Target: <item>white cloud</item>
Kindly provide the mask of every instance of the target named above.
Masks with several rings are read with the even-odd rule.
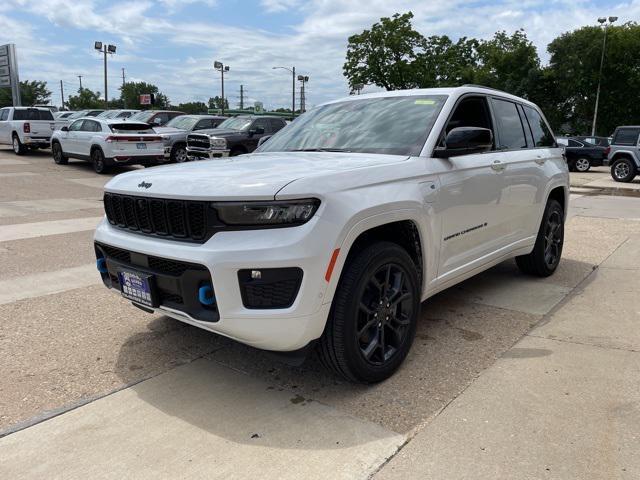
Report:
[[[640,0],[626,0],[603,11],[596,0],[498,0],[486,5],[458,0],[443,2],[402,0],[392,3],[381,0],[315,0],[304,3],[297,0],[260,0],[265,13],[262,29],[246,27],[241,23],[231,25],[215,14],[216,2],[211,0],[171,0],[103,3],[96,0],[41,0],[35,3],[28,0],[6,0],[0,4],[0,41],[16,41],[25,60],[21,65],[30,76],[55,81],[60,77],[74,85],[76,74],[86,74],[87,85],[101,90],[100,61],[89,45],[81,49],[68,47],[71,38],[63,38],[59,48],[67,52],[63,66],[56,63],[60,51],[50,52],[40,39],[45,32],[35,31],[33,25],[12,18],[6,2],[19,9],[67,29],[94,32],[96,40],[118,43],[118,54],[109,61],[114,77],[124,65],[133,77],[157,84],[175,102],[206,99],[219,93],[219,74],[212,69],[213,60],[220,60],[232,67],[226,78],[226,93],[233,104],[240,84],[245,86],[249,98],[263,101],[267,107],[289,105],[291,83],[290,76],[284,70],[271,70],[272,66],[296,66],[299,72],[310,76],[307,92],[308,103],[314,104],[347,94],[347,86],[342,72],[348,37],[369,27],[381,17],[411,10],[414,14],[414,27],[425,35],[469,36],[487,38],[498,30],[513,31],[522,27],[537,46],[541,57],[546,60],[546,45],[560,33],[594,23],[596,18],[604,13],[619,16],[622,22],[640,18]],[[199,23],[186,21],[181,13],[187,3],[199,2],[204,15]],[[293,11],[291,23],[269,31],[271,14]],[[162,47],[181,52],[174,58],[160,58]]]

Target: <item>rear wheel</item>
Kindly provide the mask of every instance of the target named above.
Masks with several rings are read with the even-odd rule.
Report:
[[[105,158],[103,153],[101,149],[97,148],[92,151],[91,156],[92,163],[95,171],[100,174],[107,173],[109,169],[105,162]]]
[[[15,155],[24,155],[26,152],[26,147],[22,143],[19,138],[18,135],[15,134],[13,135],[12,144]]]
[[[564,212],[562,206],[557,200],[549,199],[543,217],[542,221],[533,250],[530,254],[516,257],[516,262],[521,271],[528,274],[543,277],[552,276],[560,262],[563,247],[564,235]]]
[[[346,264],[334,297],[331,314],[319,343],[318,350],[321,361],[330,369],[349,380],[365,383],[379,382],[391,376],[403,362],[408,353],[414,338],[420,307],[419,281],[416,267],[407,252],[396,244],[388,242],[378,242],[367,247],[358,253]]]
[[[576,171],[581,172],[586,172],[590,169],[591,165],[589,159],[585,158],[578,158],[575,162],[575,167]]]
[[[52,145],[52,153],[55,164],[64,165],[68,163],[68,157],[65,156],[61,146],[59,142],[54,142]]]
[[[175,163],[183,163],[187,161],[187,153],[185,145],[177,145],[172,148],[171,153],[171,161]]]
[[[611,169],[611,175],[614,180],[618,182],[622,182],[626,183],[632,181],[636,175],[636,166],[631,158],[627,157],[622,157],[617,160],[612,164]]]

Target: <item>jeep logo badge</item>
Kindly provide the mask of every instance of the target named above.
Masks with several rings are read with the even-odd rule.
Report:
[[[137,185],[139,188],[143,188],[147,189],[151,187],[152,185],[152,183],[147,183],[143,181]]]

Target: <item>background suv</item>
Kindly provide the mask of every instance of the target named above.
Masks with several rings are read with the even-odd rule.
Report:
[[[613,135],[606,163],[611,166],[611,175],[614,180],[618,182],[631,182],[637,174],[640,168],[640,126],[622,126],[617,127]]]
[[[90,161],[97,173],[106,173],[112,165],[132,165],[139,164],[147,166],[156,165],[164,162],[164,156],[162,138],[154,132],[150,126],[144,123],[134,122],[93,117],[75,120],[67,127],[55,131],[51,138],[51,145],[54,161],[58,164],[66,164],[71,157]]]
[[[182,115],[171,120],[163,127],[157,127],[153,129],[163,137],[165,157],[175,163],[181,163],[187,160],[187,152],[186,148],[187,140],[187,135],[192,132],[215,128],[227,119],[227,117],[208,115]]]
[[[354,96],[315,107],[270,138],[257,152],[230,159],[186,163],[119,175],[106,184],[104,200],[106,215],[94,234],[97,264],[104,283],[147,312],[155,311],[259,348],[302,355],[314,347],[325,365],[350,381],[377,382],[389,377],[401,364],[411,348],[423,300],[513,256],[521,270],[536,277],[553,275],[561,259],[569,190],[568,167],[541,112],[532,102],[501,92],[478,87],[465,87],[385,92]]]

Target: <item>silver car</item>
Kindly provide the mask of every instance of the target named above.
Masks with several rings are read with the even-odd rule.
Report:
[[[164,153],[165,157],[175,163],[181,163],[187,160],[186,143],[188,134],[194,131],[215,128],[226,119],[226,117],[209,115],[182,115],[171,120],[164,127],[154,127],[154,130],[163,138],[164,146]]]

